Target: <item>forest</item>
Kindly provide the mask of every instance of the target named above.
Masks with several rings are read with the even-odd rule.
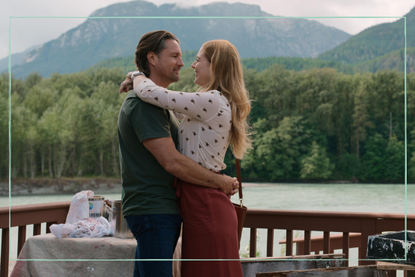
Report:
[[[415,181],[415,73],[408,74],[406,82],[407,102],[407,125],[405,126],[405,74],[396,70],[348,74],[329,68],[317,68],[299,71],[289,70],[277,64],[262,70],[244,68],[245,84],[252,100],[252,108],[249,119],[252,129],[253,147],[242,160],[242,180],[254,182],[321,182],[344,181],[371,183],[403,183],[405,174],[405,127],[407,132],[408,181]],[[46,79],[34,72],[24,79],[11,78],[11,98],[9,99],[9,78],[7,74],[0,75],[0,148],[2,152],[0,162],[0,180],[7,180],[9,172],[8,126],[9,118],[9,100],[11,105],[11,178],[56,178],[93,177],[98,176],[120,178],[117,129],[118,114],[126,94],[118,94],[119,84],[125,79],[125,69],[96,67],[81,72],[61,75],[56,73]],[[193,82],[194,74],[192,68],[183,68],[180,74],[180,81],[171,85],[169,89],[191,92],[198,88]],[[235,176],[234,160],[229,149],[224,162],[229,166],[223,173]]]
[[[339,72],[347,74],[363,73],[368,72],[376,73],[378,71],[389,70],[404,71],[405,65],[405,55],[406,57],[406,69],[408,73],[415,72],[415,47],[408,47],[405,53],[405,49],[401,49],[396,51],[391,52],[371,60],[353,64],[349,64],[331,60],[328,61],[317,58],[283,57],[245,58],[241,60],[243,66],[244,66],[248,69],[255,69],[259,72],[269,68],[274,64],[278,64],[289,70],[301,71],[327,67],[336,69]],[[135,70],[134,64],[132,62],[135,56],[131,56],[127,57],[117,57],[103,60],[93,67],[99,67],[112,68],[117,67],[123,69],[125,73]],[[184,50],[182,57],[185,67],[190,67],[198,51],[192,51]]]

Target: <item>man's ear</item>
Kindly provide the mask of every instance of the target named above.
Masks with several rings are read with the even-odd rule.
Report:
[[[154,52],[150,51],[149,53],[148,51],[147,57],[149,64],[153,65],[154,67],[156,63],[156,56],[157,56]]]

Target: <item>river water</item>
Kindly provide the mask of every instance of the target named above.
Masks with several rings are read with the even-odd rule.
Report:
[[[244,205],[251,209],[265,209],[321,211],[366,212],[405,213],[405,186],[396,184],[302,184],[249,183],[245,183],[243,191],[244,197]],[[64,201],[70,201],[73,195],[47,195],[37,196],[32,195],[28,196],[11,196],[11,206],[18,205]],[[279,246],[279,241],[285,238],[285,230],[274,230],[274,256],[281,256],[284,252],[284,247]],[[411,201],[415,196],[415,185],[408,185],[406,194],[408,199],[406,209],[408,214],[415,213],[415,201]],[[260,257],[266,256],[266,230],[259,229],[257,251]],[[240,255],[246,254],[249,243],[249,229],[244,229],[241,241]],[[357,265],[357,248],[350,251],[351,265]],[[114,200],[121,199],[121,194],[104,194],[105,198]],[[0,197],[0,206],[9,206],[9,197]],[[11,233],[12,242],[17,242],[17,228],[12,228]],[[11,258],[16,257],[17,246],[11,245]],[[302,237],[303,233],[299,231],[294,231],[294,236]],[[237,195],[231,197],[234,203],[239,203]],[[32,234],[32,226],[28,226],[28,234]],[[323,234],[320,232],[312,232],[311,236]],[[45,223],[41,233],[45,233]]]

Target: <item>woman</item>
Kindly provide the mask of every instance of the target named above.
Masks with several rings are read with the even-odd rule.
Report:
[[[235,157],[241,159],[246,151],[252,145],[247,133],[248,127],[246,118],[250,111],[250,104],[243,80],[242,68],[237,50],[231,43],[225,40],[213,40],[203,44],[192,67],[195,72],[195,83],[200,86],[198,92],[192,93],[171,91],[156,85],[149,79],[142,75],[134,76],[134,92],[144,101],[166,109],[173,110],[181,121],[179,129],[180,152],[197,162],[202,166],[218,173],[225,168],[224,159],[229,144]],[[179,207],[183,220],[182,259],[239,259],[237,224],[237,217],[233,206],[228,196],[216,189],[191,184],[177,179],[175,183]],[[182,276],[242,276],[240,261],[217,261],[213,262],[199,261],[182,262]]]

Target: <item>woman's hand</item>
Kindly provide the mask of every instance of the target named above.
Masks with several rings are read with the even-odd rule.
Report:
[[[133,80],[132,82],[131,78],[127,77],[121,84],[120,86],[119,93],[126,92],[127,92],[132,89],[133,89]]]
[[[129,72],[127,75],[125,80],[121,83],[119,93],[126,92],[127,92],[132,89],[133,89],[133,80],[131,80],[131,78],[132,74],[136,71],[132,72]],[[137,83],[138,82],[139,83],[144,80],[148,78],[147,77],[143,75],[138,75],[133,79],[138,79]]]
[[[239,184],[239,183],[237,180],[237,178],[228,176],[224,174],[221,174],[221,181],[219,189],[223,192],[228,196],[230,197],[231,196],[238,192]]]
[[[135,71],[128,73],[125,80],[121,83],[119,93],[126,92],[127,92],[132,89],[133,89],[133,82],[131,78],[131,77],[134,72]]]
[[[229,198],[238,192],[239,188],[238,190],[239,186],[239,182],[236,180],[233,184],[232,190],[231,191],[228,195]]]

